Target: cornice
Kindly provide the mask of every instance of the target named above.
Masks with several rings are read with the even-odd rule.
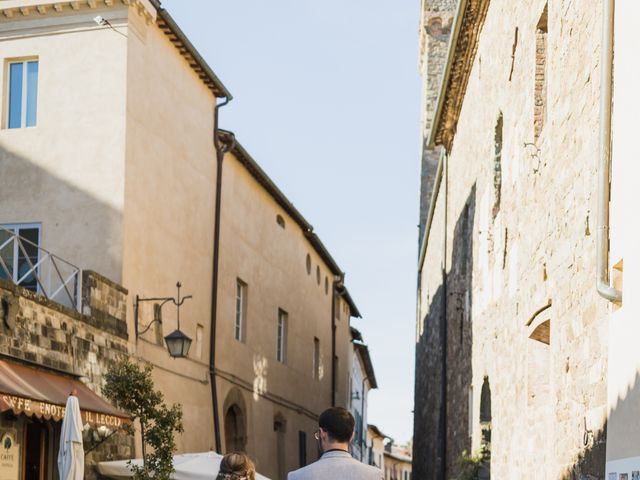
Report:
[[[191,68],[214,96],[219,98],[224,97],[231,99],[231,94],[197,51],[173,19],[157,0],[69,0],[65,1],[55,0],[0,0],[0,24],[9,22],[26,17],[34,18],[59,15],[65,12],[78,13],[85,11],[110,9],[124,6],[137,12],[139,16],[143,17],[147,25],[154,24],[162,31]]]
[[[444,145],[448,152],[451,149],[470,74],[473,66],[481,32],[486,16],[490,0],[467,0],[463,12],[459,12],[460,18],[460,27],[456,36],[450,38],[448,70],[444,72],[443,79],[439,95],[439,112],[437,112],[433,128],[433,144]]]
[[[156,18],[156,11],[147,0],[74,0],[70,1],[48,0],[4,0],[0,5],[0,18],[11,19],[52,15],[63,13],[66,11],[75,12],[80,12],[84,10],[91,10],[101,8],[111,8],[122,5],[136,10],[138,14],[144,18],[147,24],[154,22]]]

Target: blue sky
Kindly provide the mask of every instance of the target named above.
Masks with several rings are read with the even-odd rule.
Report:
[[[420,132],[420,82],[417,70],[417,36],[420,0],[166,0],[162,2],[235,98],[221,113],[221,127],[235,132],[239,140],[305,216],[346,273],[346,283],[365,318],[354,321],[370,348],[380,389],[370,394],[369,421],[400,443],[412,438],[414,347]]]

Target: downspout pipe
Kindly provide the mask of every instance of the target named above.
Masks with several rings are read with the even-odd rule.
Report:
[[[362,388],[361,413],[361,422],[360,437],[359,441],[360,445],[360,457],[361,463],[364,459],[364,451],[366,444],[365,438],[366,434],[364,426],[365,426],[365,411],[366,391],[365,389],[366,383],[369,379],[369,376],[365,376],[362,381]]]
[[[217,318],[219,262],[219,251],[220,229],[222,182],[223,164],[224,156],[233,146],[235,139],[232,133],[219,129],[219,109],[231,102],[231,97],[226,97],[223,102],[215,104],[214,113],[214,127],[213,138],[217,162],[215,210],[214,219],[214,235],[213,254],[211,300],[210,339],[210,348],[209,369],[212,398],[215,444],[216,452],[221,453],[222,448],[221,441],[216,378],[216,340]],[[230,136],[230,141],[226,142],[221,141],[221,131]]]
[[[615,0],[604,0],[601,57],[600,127],[599,144],[598,187],[598,206],[596,252],[596,284],[597,292],[603,297],[611,302],[622,303],[622,292],[611,286],[609,280],[609,234],[610,222],[609,215],[611,164],[612,87],[613,77],[614,10],[615,6]]]
[[[336,300],[338,297],[338,289],[344,284],[344,274],[334,277],[332,292],[331,321],[331,364],[331,406],[336,407],[336,384],[337,380],[336,349],[336,333],[337,329],[336,320]]]

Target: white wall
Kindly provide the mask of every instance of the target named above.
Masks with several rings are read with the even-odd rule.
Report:
[[[611,197],[611,247],[610,266],[624,260],[623,281],[623,307],[611,312],[609,320],[609,353],[608,398],[609,416],[607,432],[607,473],[627,473],[631,480],[633,471],[640,470],[640,429],[637,422],[640,417],[640,349],[637,344],[640,337],[640,324],[637,317],[640,312],[640,252],[638,248],[638,238],[640,231],[640,220],[635,209],[640,181],[640,145],[638,141],[637,117],[640,110],[640,93],[638,89],[640,78],[640,67],[637,54],[637,33],[640,29],[640,6],[639,2],[617,1],[616,5],[615,34],[613,137]]]

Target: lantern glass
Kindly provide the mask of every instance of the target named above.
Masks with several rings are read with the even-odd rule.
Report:
[[[165,340],[170,356],[174,358],[182,358],[187,357],[192,341],[192,339],[187,336],[180,330],[175,330],[175,331],[166,336]]]

